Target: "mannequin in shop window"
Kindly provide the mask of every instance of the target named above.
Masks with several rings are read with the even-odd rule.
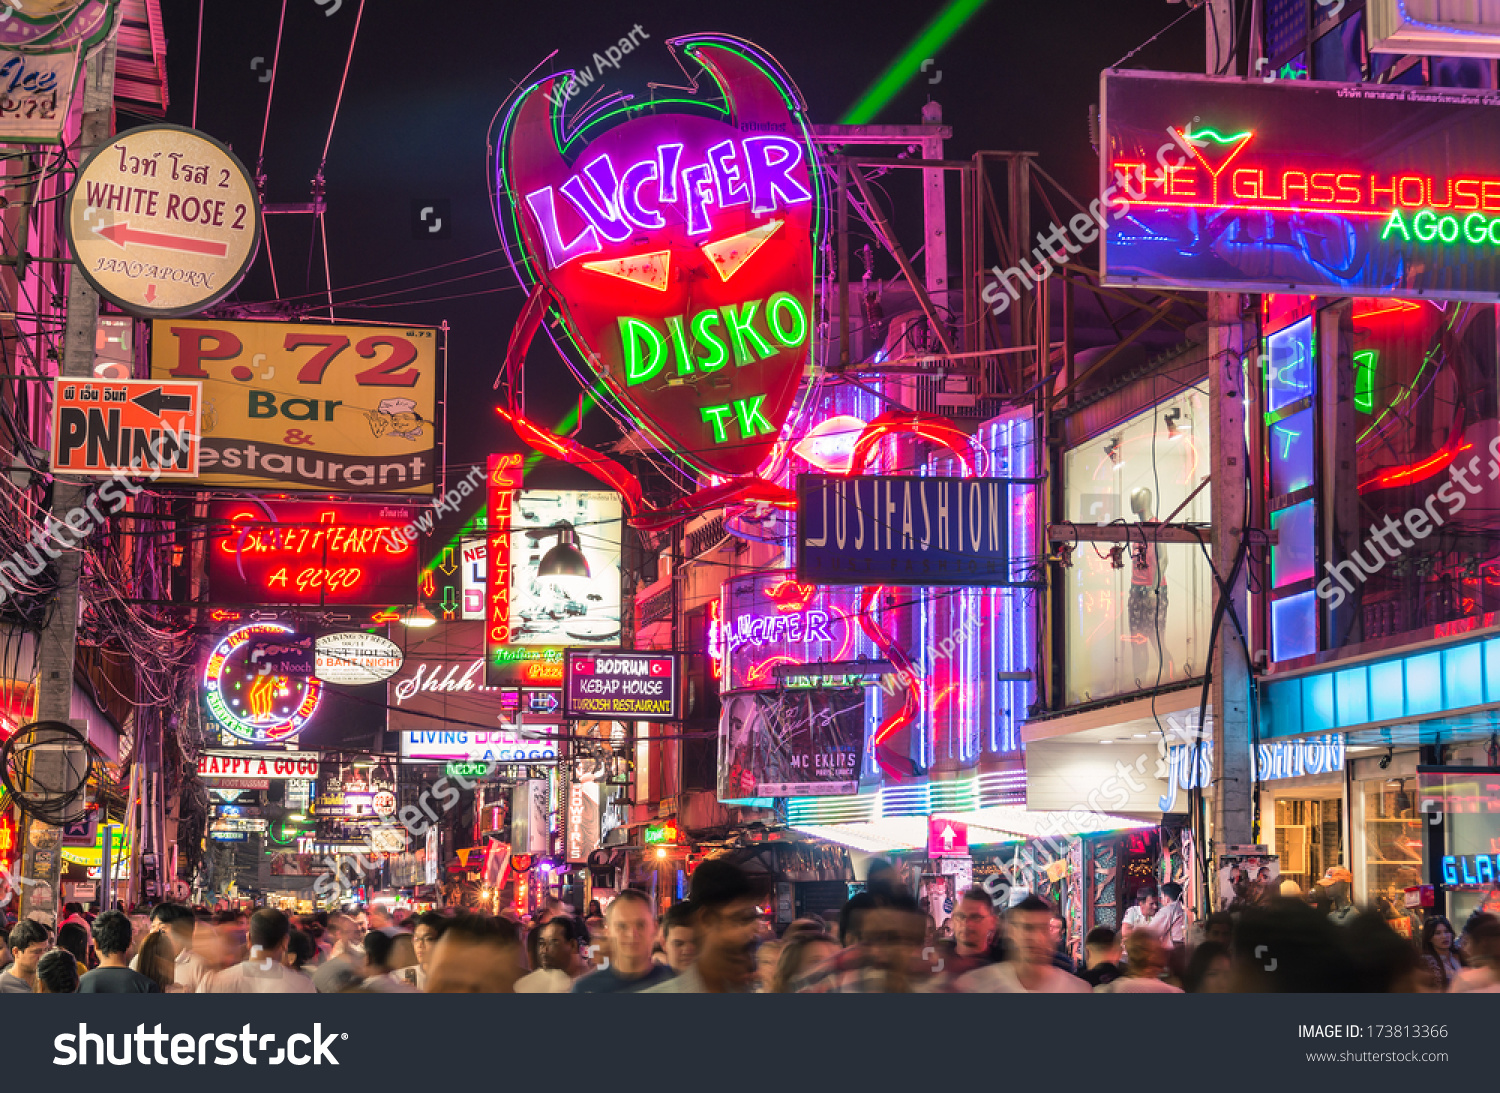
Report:
[[[1128,616],[1135,682],[1138,688],[1155,687],[1160,679],[1168,678],[1162,646],[1168,606],[1168,592],[1164,578],[1165,561],[1158,543],[1142,540],[1129,546],[1131,582],[1128,605]],[[1141,486],[1130,493],[1130,507],[1137,520],[1142,523],[1156,521],[1154,499],[1150,489]]]

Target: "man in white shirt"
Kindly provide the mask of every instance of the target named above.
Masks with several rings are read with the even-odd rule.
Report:
[[[1155,889],[1143,888],[1136,893],[1136,904],[1128,909],[1123,920],[1120,935],[1126,939],[1135,928],[1150,926],[1153,916],[1157,913],[1159,906]]]
[[[1149,924],[1152,930],[1164,945],[1175,948],[1180,947],[1184,944],[1186,921],[1185,910],[1181,902],[1182,890],[1181,886],[1171,881],[1162,885],[1161,892],[1163,899],[1160,909],[1152,917]]]
[[[1091,993],[1091,985],[1063,971],[1053,963],[1054,941],[1052,926],[1054,914],[1052,907],[1038,896],[1030,895],[1013,907],[1006,914],[1008,934],[1013,946],[1014,958],[974,970],[958,978],[954,984],[956,990],[973,993]]]
[[[282,911],[263,907],[251,916],[249,924],[250,958],[223,971],[208,974],[199,984],[196,993],[317,993],[310,977],[284,964],[290,930],[289,920]]]

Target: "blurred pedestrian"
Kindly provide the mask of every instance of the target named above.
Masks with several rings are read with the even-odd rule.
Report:
[[[1343,931],[1330,918],[1302,901],[1281,900],[1278,896],[1263,907],[1248,907],[1242,914],[1235,930],[1233,956],[1235,993],[1275,992],[1279,993],[1348,992],[1357,978]]]
[[[289,919],[282,911],[272,908],[261,908],[250,916],[248,927],[249,951],[246,959],[227,969],[211,973],[200,982],[196,993],[231,994],[308,994],[317,992],[314,980],[286,963],[285,959],[291,931]]]
[[[975,993],[1089,993],[1091,988],[1086,982],[1057,968],[1053,962],[1055,943],[1052,924],[1054,910],[1045,900],[1029,894],[1007,912],[1006,925],[1012,946],[1011,959],[978,969],[958,978],[954,985],[957,990]]]
[[[693,965],[696,959],[697,951],[692,905],[690,901],[682,901],[670,907],[662,919],[662,943],[668,967],[676,974],[681,974]]]
[[[604,916],[608,953],[597,970],[578,979],[572,986],[572,993],[588,994],[637,992],[670,980],[674,974],[670,968],[654,964],[651,958],[657,930],[650,899],[639,890],[627,888],[621,891],[610,904]]]
[[[172,944],[170,934],[161,930],[149,931],[142,943],[133,962],[135,970],[155,982],[163,993],[178,992],[175,982],[175,950]]]
[[[766,993],[790,993],[794,983],[814,972],[822,965],[836,958],[839,952],[839,944],[829,935],[803,931],[783,939],[776,966],[770,978]]]
[[[1181,902],[1182,887],[1174,882],[1166,882],[1161,887],[1161,902],[1159,910],[1152,916],[1151,927],[1162,944],[1169,947],[1180,947],[1184,944],[1186,927],[1186,917],[1185,910]]]
[[[435,945],[428,973],[426,991],[430,993],[512,993],[522,970],[522,947],[517,925],[503,918],[488,919],[467,914],[451,920]]]
[[[926,958],[934,952],[927,943],[926,928],[931,921],[914,898],[903,891],[886,889],[862,894],[874,902],[858,917],[857,942],[792,983],[798,993],[914,993],[933,989],[938,983],[933,977],[934,963]]]
[[[1500,918],[1488,913],[1480,913],[1470,917],[1465,927],[1466,953],[1470,966],[1453,977],[1448,988],[1449,993],[1500,993]]]
[[[721,859],[711,859],[704,862],[694,871],[690,896],[695,934],[696,960],[671,980],[649,988],[647,993],[731,993],[748,991],[755,971],[754,952],[762,918],[753,886],[740,867]]]
[[[329,917],[326,936],[332,943],[329,955],[312,977],[316,990],[322,993],[338,993],[356,985],[363,979],[364,955],[358,944],[360,936],[356,923],[350,916],[336,914]]]
[[[1183,978],[1183,988],[1186,993],[1229,993],[1232,989],[1232,960],[1227,946],[1211,941],[1205,941],[1194,949]]]
[[[435,948],[448,924],[448,919],[438,913],[430,911],[418,916],[415,920],[415,928],[412,936],[413,946],[417,961],[415,968],[406,968],[408,981],[419,990],[426,990],[426,982]]]
[[[997,937],[998,921],[991,898],[984,888],[974,885],[962,894],[949,919],[953,926],[953,940],[941,946],[945,972],[953,976],[958,976],[995,962],[992,947]]]
[[[1167,965],[1167,948],[1152,928],[1137,928],[1123,941],[1127,965],[1125,974],[1095,988],[1095,993],[1164,993],[1183,993],[1182,989],[1164,982],[1162,977]]]
[[[11,993],[32,993],[35,989],[38,962],[51,946],[49,931],[42,924],[30,919],[23,919],[9,932],[8,943],[12,956],[12,963],[0,975],[0,994]]]
[[[1155,890],[1151,888],[1142,888],[1136,894],[1136,903],[1127,910],[1120,931],[1122,939],[1128,938],[1135,929],[1149,926],[1153,917],[1159,909],[1159,904]]]
[[[1106,926],[1100,926],[1091,930],[1085,938],[1084,952],[1085,968],[1078,976],[1093,988],[1106,984],[1124,974],[1120,964],[1122,948],[1119,936],[1114,930]]]
[[[536,930],[538,968],[516,982],[515,993],[568,993],[583,970],[580,944],[584,936],[578,922],[568,915],[556,914]]]
[[[78,966],[77,970],[80,977],[89,971],[89,953],[90,937],[88,928],[76,921],[69,921],[62,924],[57,931],[56,947],[70,953],[74,958]]]

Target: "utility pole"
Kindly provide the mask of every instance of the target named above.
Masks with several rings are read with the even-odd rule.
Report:
[[[78,550],[65,550],[56,558],[57,592],[45,625],[37,637],[38,682],[36,720],[69,723],[73,686],[80,558]],[[79,163],[112,136],[117,37],[113,35],[90,57],[85,70],[80,134],[76,159]],[[99,297],[85,278],[70,270],[61,377],[92,378],[95,359]],[[22,884],[22,914],[43,911],[56,923],[60,897],[61,852],[55,832],[39,839],[35,834],[43,825],[32,822],[24,844],[23,875],[33,883]],[[58,741],[39,744],[32,752],[28,783],[40,797],[50,798],[55,788],[77,786],[88,766],[81,746]],[[87,485],[58,478],[54,482],[51,521],[54,525],[85,503],[89,491]]]
[[[1245,336],[1239,292],[1209,292],[1208,297],[1209,398],[1211,407],[1212,523],[1212,561],[1217,574],[1214,601],[1217,614],[1227,590],[1232,612],[1243,624],[1248,618],[1247,562],[1235,568],[1248,528],[1248,454],[1246,446]],[[1228,611],[1221,620],[1211,659],[1214,756],[1212,839],[1217,846],[1254,844],[1250,742],[1250,711],[1251,667]],[[1234,74],[1233,37],[1236,17],[1232,0],[1207,0],[1206,61],[1208,75]]]

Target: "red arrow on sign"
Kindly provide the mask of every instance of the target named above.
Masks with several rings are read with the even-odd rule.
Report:
[[[128,220],[96,230],[98,234],[122,248],[131,243],[154,248],[204,254],[216,257],[226,257],[228,250],[228,243],[136,229],[130,229]]]
[[[147,303],[153,302],[156,297],[156,287],[154,283],[149,284],[144,294],[144,297]]]

